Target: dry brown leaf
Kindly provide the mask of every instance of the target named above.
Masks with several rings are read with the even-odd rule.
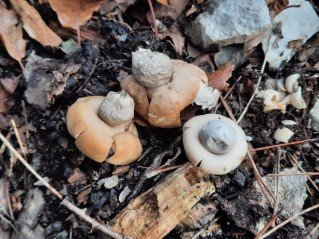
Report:
[[[249,40],[244,43],[244,52],[246,56],[252,53],[257,45],[259,45],[262,41],[268,37],[270,36],[271,30],[270,30],[263,32],[260,34]]]
[[[34,7],[29,4],[24,0],[11,0],[11,3],[16,12],[19,14],[23,23],[23,27],[30,37],[34,39],[39,42],[42,46],[47,47],[47,46],[54,47],[58,47],[62,43],[62,39],[48,27],[42,19],[40,15]]]
[[[45,109],[50,103],[54,102],[55,97],[63,92],[66,82],[70,75],[75,73],[79,69],[80,65],[74,65],[71,63],[67,65],[60,61],[55,59],[49,58],[43,58],[36,55],[32,53],[27,59],[27,63],[23,72],[27,84],[27,88],[25,92],[25,96],[28,102],[35,105],[39,106],[41,109]]]
[[[60,22],[64,27],[68,27],[77,30],[79,30],[80,26],[84,25],[91,17],[93,13],[93,12],[98,10],[100,5],[100,0],[71,0],[73,1],[67,0],[48,0],[52,8],[57,14]]]
[[[208,75],[208,85],[214,89],[217,89],[221,91],[225,89],[228,85],[226,82],[227,82],[232,75],[233,69],[234,71],[235,66],[231,64],[227,64],[220,67],[220,68],[211,74]]]
[[[156,1],[164,5],[171,7],[175,9],[180,13],[184,10],[189,1],[190,0],[158,0]]]
[[[85,185],[87,182],[87,175],[78,168],[75,168],[73,171],[72,175],[69,177],[67,181],[72,185]]]
[[[289,0],[268,0],[268,7],[270,11],[274,11],[276,15],[286,8],[289,4]]]
[[[181,33],[174,24],[169,28],[171,29],[166,29],[168,30],[162,33],[158,33],[160,34],[158,35],[160,39],[163,39],[167,37],[171,38],[171,39],[173,42],[175,49],[175,51],[179,54],[177,55],[182,55],[184,46],[185,44],[185,37],[183,37]]]
[[[10,56],[19,62],[19,63],[22,69],[23,67],[21,60],[25,56],[26,46],[27,40],[26,42],[23,38],[23,33],[21,24],[20,24],[14,11],[6,9],[6,8],[2,3],[0,0],[0,39],[3,43]]]
[[[19,81],[18,78],[12,78],[14,79],[8,78],[4,78],[6,79],[0,79],[0,113],[4,113],[11,109],[14,104],[14,101],[12,97],[11,99],[11,95],[14,93]]]
[[[114,11],[120,10],[121,13],[125,12],[128,7],[132,5],[137,1],[135,0],[106,0],[102,2],[101,2],[99,10],[100,14],[105,15],[106,15]]]
[[[182,54],[185,43],[185,37],[183,37],[178,27],[177,20],[177,19],[180,14],[175,8],[170,7],[163,5],[158,5],[156,9],[155,10],[155,14],[158,20],[159,19],[166,18],[170,18],[174,20],[174,23],[167,27],[163,24],[162,23],[163,27],[159,27],[159,35],[158,35],[160,39],[163,39],[167,37],[171,38],[175,47],[175,49],[178,55]],[[154,24],[152,19],[151,12],[149,12],[146,14],[148,22],[151,26]]]

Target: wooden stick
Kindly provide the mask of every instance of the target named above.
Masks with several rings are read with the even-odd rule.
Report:
[[[265,238],[267,237],[288,223],[294,220],[298,217],[308,212],[316,209],[319,208],[319,204],[317,204],[304,210],[298,213],[284,221],[276,226],[265,234],[258,239],[261,239]]]
[[[0,133],[0,139],[7,147],[18,159],[26,168],[29,171],[40,181],[57,197],[61,200],[61,204],[68,208],[68,209],[76,214],[92,225],[93,228],[96,228],[100,230],[106,234],[116,239],[124,239],[128,237],[126,237],[114,231],[110,228],[107,226],[100,223],[86,214],[84,213],[86,212],[78,208],[73,204],[67,200],[63,199],[62,195],[37,173],[28,163],[14,148],[8,140]]]
[[[187,162],[183,167],[179,168],[153,187],[130,202],[128,206],[113,219],[110,223],[115,231],[128,235],[136,239],[161,239],[171,231],[180,222],[187,217],[188,213],[200,199],[213,193],[215,189],[212,183],[204,179],[208,174],[202,171],[201,169],[194,166]]]

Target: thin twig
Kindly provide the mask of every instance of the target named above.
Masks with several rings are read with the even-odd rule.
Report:
[[[154,24],[154,28],[155,36],[158,37],[158,29],[157,27],[155,14],[154,9],[152,3],[152,1],[150,0],[148,0],[148,2],[150,9],[152,17],[153,22]]]
[[[25,125],[28,125],[28,118],[26,109],[25,102],[23,99],[21,102],[23,110],[23,114],[25,122]],[[26,137],[28,141],[29,139],[29,130],[27,126],[26,128]]]
[[[256,178],[257,182],[259,185],[261,189],[265,195],[269,203],[273,208],[274,204],[271,199],[272,197],[273,201],[275,201],[275,197],[274,196],[269,189],[262,179],[259,173],[255,163],[250,152],[248,150],[247,154],[250,161],[252,165],[254,174]]]
[[[297,160],[289,153],[288,152],[288,156],[299,169],[304,173],[306,173],[306,171],[302,168]],[[306,175],[308,179],[313,186],[318,192],[319,190],[319,189],[315,182],[309,177],[311,176]]]
[[[256,86],[254,91],[245,108],[240,116],[237,120],[237,123],[239,123],[242,119],[246,113],[257,92],[262,78],[262,75],[265,69],[266,63],[266,57],[265,57],[263,62],[259,78],[258,79]]]
[[[269,231],[259,238],[260,239],[266,238],[267,237],[276,231],[280,228],[292,221],[299,217],[300,216],[306,213],[316,209],[319,208],[319,204],[317,204],[304,210],[296,214],[284,221],[279,224]]]
[[[220,95],[220,99],[225,109],[232,120],[236,122],[236,119],[231,110],[228,104],[225,99],[221,96]]]
[[[249,150],[252,152],[253,151],[259,151],[266,150],[274,148],[276,148],[280,147],[293,145],[300,144],[307,142],[317,141],[319,138],[314,138],[316,139],[311,139],[303,140],[292,142],[279,144],[267,146],[253,149]]]
[[[319,172],[306,172],[304,173],[287,173],[271,174],[267,174],[267,176],[272,177],[288,176],[319,176]]]
[[[236,81],[227,92],[223,98],[224,99],[226,100],[229,95],[237,84],[241,79],[241,76],[239,76]]]
[[[10,122],[13,128],[15,135],[21,151],[25,159],[26,159],[28,154],[28,150],[26,148],[23,144],[19,133],[15,122],[14,119],[11,119]]]
[[[311,231],[308,235],[308,236],[312,236],[319,228],[319,223],[317,223],[317,224]]]
[[[275,198],[267,186],[262,179],[258,171],[255,163],[250,152],[251,151],[247,151],[248,157],[252,165],[254,174],[256,178],[257,182],[265,195],[269,203],[272,207],[274,206],[273,202],[272,202],[270,197],[272,197],[273,201],[276,202],[276,200]],[[227,112],[232,120],[236,122],[236,120],[228,104],[223,98],[224,97],[220,97],[220,99]],[[238,120],[237,123],[238,125]]]
[[[78,208],[70,202],[65,199],[63,199],[62,195],[39,175],[28,163],[14,148],[8,140],[0,133],[0,139],[7,147],[18,159],[26,168],[29,171],[51,191],[55,196],[61,200],[61,204],[68,208],[68,209],[76,214],[85,220],[93,226],[93,228],[96,228],[100,230],[106,234],[116,239],[121,239],[128,238],[122,235],[121,235],[114,231],[109,227],[100,223],[94,219],[87,215],[86,215],[84,211]]]
[[[260,239],[260,238],[267,230],[276,220],[280,215],[281,214],[283,209],[280,209],[270,220],[264,227],[256,236],[255,239]]]

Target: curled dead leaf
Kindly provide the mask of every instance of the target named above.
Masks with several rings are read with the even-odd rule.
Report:
[[[101,0],[71,0],[73,1],[67,0],[48,0],[49,3],[52,8],[57,14],[60,22],[64,27],[68,27],[77,30],[88,21],[91,17],[93,13],[93,12],[98,10],[100,5]]]
[[[18,78],[6,78],[4,79],[0,79],[0,113],[4,113],[11,109],[14,104],[14,101],[12,97],[11,99],[11,95],[14,93],[19,81]]]
[[[21,60],[25,56],[26,46],[27,41],[23,39],[23,35],[22,26],[19,22],[17,16],[13,10],[8,10],[4,4],[0,1],[0,39],[3,43],[10,56],[19,62],[19,63],[22,69],[23,67]]]
[[[268,0],[268,7],[270,11],[274,11],[276,15],[286,8],[289,4],[289,0]]]
[[[231,64],[228,64],[221,66],[219,69],[212,73],[208,75],[208,85],[214,89],[215,89],[222,91],[229,85],[226,83],[232,75],[233,69],[234,71],[235,66]]]
[[[11,0],[11,3],[16,12],[19,14],[23,23],[23,27],[30,37],[34,39],[39,42],[42,46],[46,47],[50,46],[51,47],[58,47],[62,43],[62,39],[48,27],[41,17],[37,10],[26,1],[24,0]]]

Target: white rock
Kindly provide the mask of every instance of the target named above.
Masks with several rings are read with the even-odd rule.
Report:
[[[281,121],[282,124],[288,126],[296,125],[297,123],[295,121],[291,120],[285,120]]]
[[[119,179],[117,175],[115,175],[113,176],[99,180],[97,183],[98,187],[101,187],[103,184],[105,188],[110,189],[114,187],[119,183]]]
[[[278,129],[275,131],[274,136],[273,136],[275,140],[280,141],[278,142],[288,143],[288,142],[293,135],[295,133],[289,129],[285,127],[281,129]]]
[[[306,185],[307,183],[307,177],[303,176],[285,176],[277,177],[277,181],[275,177],[270,177],[264,176],[263,181],[275,196],[276,183],[278,180],[277,195],[277,203],[274,211],[283,210],[281,214],[283,217],[281,218],[288,218],[302,211],[304,203],[307,197]],[[255,182],[252,189],[249,193],[258,202],[261,207],[266,208],[270,207],[267,200],[266,200],[264,195],[257,182]],[[279,172],[285,174],[289,174],[300,173],[300,171],[296,168],[286,168]],[[303,217],[299,217],[292,222],[293,226],[294,225],[304,229]],[[277,219],[280,221],[278,223],[284,219]]]
[[[205,48],[209,48],[212,44],[227,45],[238,43],[242,43],[256,36],[270,28],[271,26],[268,8],[264,0],[222,0],[224,1],[216,0],[208,1],[207,11],[201,14],[186,28],[186,32],[195,44]]]
[[[209,110],[213,108],[216,104],[217,103],[221,93],[216,89],[214,90],[213,88],[209,87],[205,84],[202,82],[201,82],[199,91],[198,92],[192,104],[194,104],[198,105],[202,107],[202,109],[207,109]]]
[[[131,191],[127,185],[120,194],[119,197],[119,201],[120,203],[124,202],[125,198],[129,195]]]
[[[292,93],[296,92],[298,89],[299,84],[298,83],[298,79],[300,78],[300,74],[296,73],[296,74],[291,75],[286,78],[285,83],[285,87],[287,92]]]
[[[304,44],[310,37],[319,31],[319,18],[317,14],[309,1],[301,0],[289,0],[289,5],[301,5],[297,7],[291,7],[284,10],[279,13],[274,19],[273,24],[273,28],[277,30],[272,32],[277,32],[277,34],[272,34],[269,39],[265,39],[263,42],[263,49],[266,55],[266,61],[269,62],[270,67],[276,68],[278,69],[283,61],[289,61],[295,52],[293,48],[289,48],[289,42],[297,40]],[[281,25],[281,33],[278,34],[278,29],[279,31]]]
[[[311,120],[311,126],[313,130],[318,131],[319,131],[319,99],[318,97],[314,106],[310,111],[309,116]]]

